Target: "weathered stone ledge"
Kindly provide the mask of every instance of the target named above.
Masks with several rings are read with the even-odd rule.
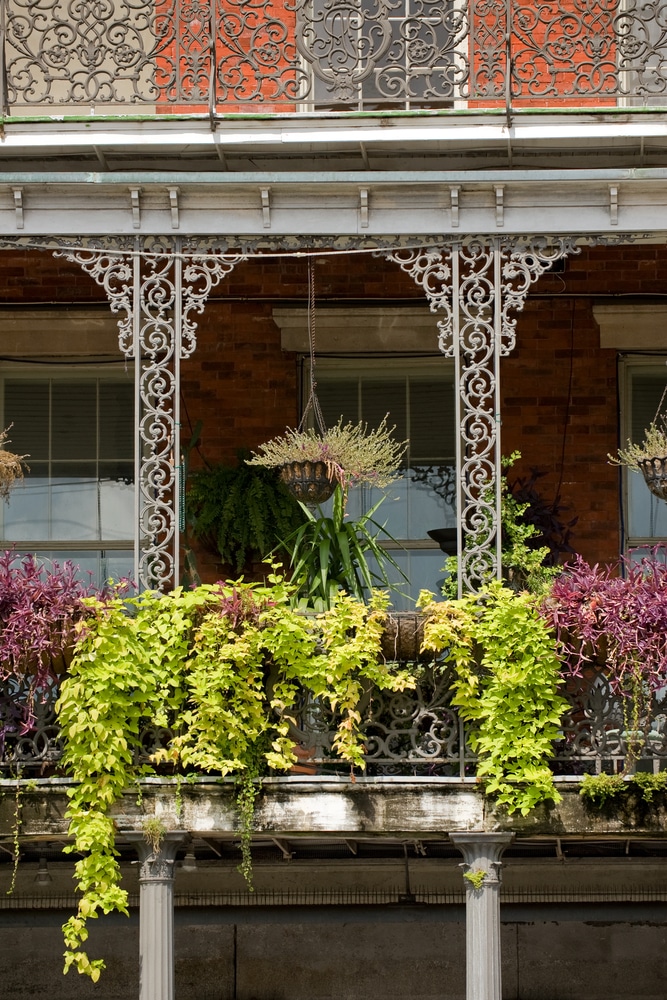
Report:
[[[627,805],[600,810],[589,805],[580,797],[578,783],[560,783],[561,802],[537,807],[527,816],[511,815],[484,796],[475,782],[459,782],[452,779],[388,779],[299,776],[267,779],[256,802],[255,832],[259,837],[380,836],[399,838],[441,838],[451,833],[470,831],[492,832],[509,831],[523,838],[582,836],[622,837],[667,836],[667,811],[663,803],[632,808]],[[159,817],[167,830],[181,829],[197,837],[233,838],[239,835],[239,817],[234,802],[234,782],[200,779],[191,784],[167,778],[152,778],[143,782],[140,802],[136,790],[128,791],[112,810],[119,836],[139,832],[147,816]],[[67,778],[21,782],[21,815],[20,834],[22,838],[67,838]],[[16,781],[0,781],[0,839],[7,841],[14,837]]]

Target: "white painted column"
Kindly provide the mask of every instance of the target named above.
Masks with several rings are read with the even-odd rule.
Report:
[[[499,895],[501,879],[501,858],[504,850],[512,840],[513,835],[508,833],[452,833],[449,838],[462,853],[465,859],[462,865],[466,887],[466,1000],[502,1000],[500,928],[500,906]]]
[[[157,851],[143,836],[134,840],[140,862],[139,882],[140,886],[140,1000],[174,1000],[174,952],[173,907],[174,865],[177,850],[186,837],[182,832],[166,833]]]

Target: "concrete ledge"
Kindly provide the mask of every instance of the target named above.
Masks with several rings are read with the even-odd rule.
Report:
[[[476,785],[444,779],[382,779],[314,778],[302,776],[298,778],[274,778],[266,782],[256,802],[255,829],[257,837],[384,837],[414,839],[442,838],[455,831],[512,832],[523,838],[582,836],[609,837],[661,837],[667,835],[667,812],[663,804],[634,810],[626,806],[601,810],[588,807],[579,794],[578,784],[561,785],[562,802],[540,806],[527,816],[509,815],[484,796]],[[147,815],[159,817],[167,829],[183,829],[198,837],[234,838],[239,836],[239,818],[234,803],[234,782],[201,780],[180,786],[181,813],[177,809],[177,782],[173,779],[152,779],[142,783],[141,806],[137,802],[136,791],[128,792],[111,810],[120,835],[139,832]],[[69,781],[22,782],[20,837],[30,839],[67,838],[66,789]],[[0,782],[0,839],[6,843],[14,837],[15,781]]]

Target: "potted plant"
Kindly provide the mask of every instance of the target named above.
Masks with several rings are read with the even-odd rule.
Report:
[[[667,500],[667,421],[664,416],[656,417],[645,431],[642,443],[638,444],[628,440],[626,448],[618,450],[617,455],[608,455],[610,463],[626,467],[630,470],[642,474],[650,491],[660,499]]]
[[[27,732],[33,726],[35,703],[48,696],[48,692],[57,675],[66,669],[78,634],[79,622],[90,614],[85,599],[95,591],[80,580],[72,563],[44,565],[31,555],[21,555],[11,551],[6,551],[0,555],[0,682],[11,681],[19,686],[22,693],[16,711],[6,718],[0,730],[0,745],[5,745],[7,740]]]
[[[657,551],[638,562],[622,559],[619,566],[591,567],[580,558],[553,582],[548,596],[543,602],[541,613],[558,641],[562,678],[572,686],[586,687],[597,671],[603,671],[613,694],[621,698],[623,723],[616,734],[622,741],[626,755],[626,771],[631,769],[646,743],[651,729],[654,699],[662,701],[662,693],[667,683],[667,564]]]
[[[9,443],[8,434],[10,427],[0,432],[0,495],[3,499],[8,500],[10,492],[14,485],[18,482],[23,480],[25,465],[24,460],[27,456],[24,455],[20,456],[6,449],[5,445]]]
[[[275,548],[279,540],[295,531],[304,520],[302,509],[280,479],[275,469],[258,467],[250,468],[246,462],[247,452],[239,451],[237,465],[216,464],[191,473],[186,500],[186,516],[193,536],[220,556],[221,561],[240,573],[251,559],[262,559]]]
[[[294,532],[280,541],[276,552],[282,550],[288,554],[291,579],[295,586],[294,603],[303,606],[308,605],[319,611],[330,608],[341,591],[351,595],[363,603],[368,601],[374,588],[396,589],[397,585],[390,580],[388,573],[390,565],[404,581],[405,576],[391,554],[380,543],[380,539],[395,541],[382,524],[375,520],[374,515],[384,500],[384,495],[371,508],[356,519],[346,517],[346,490],[339,484],[334,487],[331,513],[327,514],[320,508],[315,512],[305,504],[301,505],[307,520]]]
[[[343,488],[364,483],[380,486],[386,485],[395,477],[407,442],[397,442],[392,435],[395,428],[388,428],[386,415],[377,428],[369,431],[365,422],[343,424],[342,418],[331,428],[318,431],[312,428],[302,429],[288,429],[284,434],[261,445],[257,453],[247,460],[248,464],[280,469],[281,478],[300,501],[307,504],[319,504],[330,498],[337,484]]]

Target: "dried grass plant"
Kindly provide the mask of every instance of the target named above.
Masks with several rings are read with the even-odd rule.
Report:
[[[27,455],[20,456],[6,449],[5,445],[9,443],[8,433],[11,428],[11,425],[0,433],[0,497],[7,501],[11,490],[18,481],[22,481],[24,477],[24,471],[28,469],[24,461]]]

